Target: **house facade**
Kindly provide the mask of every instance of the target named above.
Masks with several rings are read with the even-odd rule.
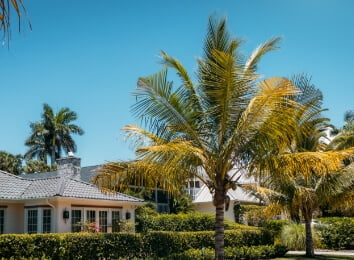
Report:
[[[80,159],[72,156],[57,160],[58,170],[53,172],[29,174],[22,176],[17,176],[6,172],[0,171],[0,234],[5,233],[39,233],[62,232],[73,232],[82,231],[86,223],[103,232],[113,232],[118,231],[118,227],[117,223],[122,220],[134,222],[135,217],[134,212],[137,207],[144,204],[143,200],[120,193],[112,192],[107,193],[103,192],[90,182],[91,177],[95,174],[92,170],[97,167],[87,167],[81,168],[80,163]]]

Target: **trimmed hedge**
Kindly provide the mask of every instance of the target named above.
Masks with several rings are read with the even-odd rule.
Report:
[[[136,220],[137,224],[136,231],[144,233],[151,231],[169,231],[184,232],[207,231],[211,231],[215,230],[215,214],[200,213],[194,212],[195,213],[181,214],[166,214],[152,215],[144,214],[138,215]],[[225,220],[224,222],[225,230],[234,229],[252,229],[252,227],[235,223]]]
[[[225,258],[230,259],[238,260],[243,259],[247,260],[266,259],[277,257],[281,257],[285,255],[288,250],[285,246],[277,244],[279,245],[274,245],[256,246],[235,248],[231,247],[225,247]],[[215,260],[215,253],[214,249],[206,248],[203,256],[203,251],[200,249],[191,249],[179,254],[174,254],[168,257],[169,260]]]
[[[121,233],[103,234],[105,233],[81,233],[51,234],[15,235],[13,234],[0,236],[0,258],[10,259],[12,256],[14,259],[29,258],[39,258],[59,260],[62,259],[93,259],[106,258],[117,259],[120,257],[131,258],[136,257],[140,258],[149,256],[156,257],[165,257],[175,253],[181,253],[189,249],[200,249],[203,247],[214,247],[214,232],[210,231],[202,232],[152,232],[145,234]],[[273,244],[273,240],[271,235],[268,231],[259,229],[260,230],[233,230],[225,231],[225,247],[236,247]]]
[[[146,244],[149,248],[149,251],[155,256],[161,257],[175,253],[180,253],[190,249],[210,248],[214,247],[214,231],[194,232],[173,232],[161,231],[159,232],[149,232],[145,237]],[[274,241],[269,231],[259,229],[257,230],[244,230],[240,231],[236,230],[225,230],[225,247],[235,247],[259,245],[266,245],[273,244]]]
[[[344,217],[343,218],[337,217],[333,217],[329,218],[322,218],[318,219],[320,224],[315,226],[319,233],[321,241],[325,246],[326,248],[331,249],[343,249],[354,250],[354,218],[350,218]]]

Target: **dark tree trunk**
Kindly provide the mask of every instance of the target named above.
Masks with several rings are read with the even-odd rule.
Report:
[[[55,146],[52,146],[51,157],[51,165],[54,165],[56,160],[55,155]]]
[[[215,197],[214,200],[216,209],[215,230],[215,259],[218,260],[224,260],[224,209],[225,193],[224,189],[216,189],[215,193]]]
[[[309,257],[314,257],[314,251],[313,242],[311,225],[312,215],[312,214],[307,213],[309,214],[305,214],[305,224],[306,242],[306,256]]]

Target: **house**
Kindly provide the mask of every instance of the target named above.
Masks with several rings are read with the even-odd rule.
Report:
[[[201,212],[206,213],[210,213],[215,214],[216,212],[215,206],[213,204],[213,200],[212,195],[209,190],[207,186],[203,184],[196,178],[191,178],[186,184],[186,189],[187,193],[191,196],[193,205],[195,210]],[[260,205],[260,201],[255,197],[251,195],[246,193],[244,189],[240,186],[234,190],[230,189],[227,194],[230,198],[230,205],[228,210],[224,212],[224,217],[229,220],[235,222],[235,217],[233,209],[233,205],[236,203],[243,204],[256,205]],[[242,176],[241,177],[238,182],[240,184],[247,184],[256,183],[253,179]]]
[[[0,171],[0,233],[38,233],[61,232],[71,232],[82,231],[82,223],[92,223],[103,232],[112,232],[117,231],[117,222],[122,219],[129,221],[134,221],[135,217],[134,213],[136,207],[144,204],[143,200],[135,197],[116,192],[108,193],[104,193],[89,181],[94,174],[91,170],[97,167],[80,167],[81,160],[73,155],[57,160],[58,170],[53,172],[29,174],[21,176],[17,176],[6,172]]]

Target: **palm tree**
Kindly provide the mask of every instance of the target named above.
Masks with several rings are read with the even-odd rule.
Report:
[[[48,104],[44,104],[43,107],[42,120],[39,122],[31,123],[32,135],[26,140],[25,144],[30,147],[25,155],[26,159],[31,159],[35,157],[45,162],[48,155],[51,159],[51,165],[54,165],[57,158],[60,158],[63,149],[66,153],[70,151],[75,152],[77,148],[75,142],[70,134],[77,134],[81,135],[85,132],[79,127],[71,122],[77,119],[77,114],[68,108],[62,108],[56,114]]]
[[[331,149],[340,150],[345,149],[350,147],[354,147],[354,111],[350,110],[345,113],[344,117],[345,123],[341,130],[340,128],[338,131],[338,134],[335,136],[331,142],[330,147]]]
[[[21,174],[22,170],[22,157],[20,154],[16,155],[11,154],[4,151],[0,151],[0,170],[1,170],[17,175]]]
[[[10,10],[14,10],[19,20],[19,30],[20,28],[20,23],[22,15],[21,10],[26,16],[26,10],[22,0],[0,0],[0,32],[2,29],[3,33],[3,38],[7,37],[9,41],[9,39],[11,35],[10,24],[11,26],[11,15],[12,11]],[[29,23],[30,28],[31,28],[31,24]]]
[[[211,17],[204,46],[204,56],[198,60],[197,83],[193,83],[187,72],[179,61],[164,52],[161,53],[163,62],[166,66],[175,70],[181,81],[181,86],[175,89],[167,77],[167,68],[151,76],[139,79],[136,92],[137,102],[133,107],[134,114],[145,123],[146,129],[133,125],[128,125],[123,128],[136,148],[137,159],[132,161],[107,163],[99,171],[98,184],[105,188],[123,189],[134,180],[138,186],[143,182],[144,186],[153,188],[157,186],[173,194],[179,192],[180,185],[188,178],[193,177],[199,178],[209,189],[213,196],[213,202],[216,209],[215,230],[215,245],[216,259],[224,259],[224,210],[228,207],[229,199],[227,195],[228,190],[236,187],[236,177],[252,164],[254,154],[265,152],[266,143],[270,140],[281,143],[292,135],[291,127],[293,119],[292,112],[296,103],[287,97],[297,94],[297,90],[289,80],[282,78],[273,78],[259,82],[260,77],[256,72],[257,65],[264,54],[277,48],[278,38],[272,39],[259,46],[246,60],[240,51],[241,41],[230,36],[226,28],[225,18],[218,22]]]
[[[322,94],[312,85],[307,77],[300,76],[294,79],[294,84],[302,91],[301,95],[296,96],[296,101],[303,105],[302,109],[298,109],[298,113],[294,116],[297,118],[297,124],[294,130],[296,138],[289,140],[288,146],[283,151],[279,151],[276,146],[273,148],[269,147],[269,160],[262,160],[263,163],[254,168],[260,181],[260,186],[246,186],[257,195],[262,198],[269,204],[268,211],[275,213],[284,210],[294,219],[299,219],[300,214],[304,219],[305,223],[306,241],[306,255],[310,257],[314,257],[311,223],[314,211],[323,205],[327,205],[330,201],[348,192],[353,184],[353,172],[342,172],[345,167],[344,160],[353,154],[354,149],[339,152],[333,151],[324,152],[327,146],[325,140],[329,126],[328,119],[321,117]],[[270,151],[275,148],[275,152]]]

